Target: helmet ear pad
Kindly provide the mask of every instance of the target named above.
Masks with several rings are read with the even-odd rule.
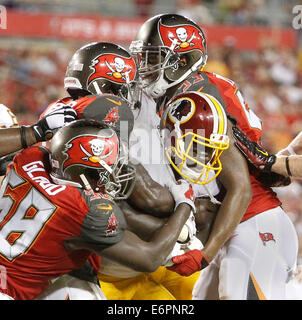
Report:
[[[115,83],[107,79],[96,79],[95,82],[97,82],[98,86],[98,87],[103,94],[106,93],[115,95],[119,95],[119,93],[123,85]],[[90,92],[97,95],[99,92],[98,93],[93,85],[93,83],[91,83],[88,87],[89,92]]]

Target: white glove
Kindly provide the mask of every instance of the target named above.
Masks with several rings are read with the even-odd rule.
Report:
[[[185,248],[183,246],[182,249],[186,252],[191,251],[197,249],[197,250],[201,250],[205,247],[204,246],[200,240],[195,236],[193,236],[189,242],[187,244]]]
[[[163,265],[167,267],[169,267],[173,265],[172,258],[179,255],[183,255],[185,253],[196,249],[198,250],[202,250],[204,246],[200,240],[194,236],[193,236],[190,241],[185,244],[182,244],[178,242],[176,242],[173,248],[173,249],[166,259]]]
[[[196,209],[194,204],[195,198],[194,192],[191,184],[185,180],[183,179],[179,179],[176,184],[172,182],[168,185],[169,190],[173,196],[175,203],[175,210],[179,204],[182,203],[186,203],[190,205],[194,213],[195,213]]]
[[[196,228],[195,217],[192,210],[188,219],[182,229],[179,236],[177,241],[178,241],[181,243],[186,243],[186,242],[191,240],[196,234]]]
[[[55,130],[62,127],[68,123],[73,121],[77,118],[77,114],[75,110],[71,107],[67,105],[60,106],[47,114],[40,120],[35,124],[31,126],[34,132],[37,141],[43,141],[47,140],[52,137]]]
[[[181,255],[185,253],[185,251],[181,249],[181,244],[177,242],[176,242],[171,252],[167,257],[163,265],[168,267],[173,265],[172,258],[175,256]]]

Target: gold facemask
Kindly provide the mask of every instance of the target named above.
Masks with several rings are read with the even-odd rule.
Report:
[[[219,134],[212,134],[209,139],[192,132],[188,132],[183,135],[176,138],[175,145],[177,147],[171,146],[165,149],[166,155],[170,163],[176,171],[183,177],[196,184],[206,184],[212,181],[218,176],[222,169],[220,158],[223,151],[229,148],[229,139],[227,135]],[[201,148],[201,152],[195,151]],[[184,141],[188,142],[186,147]]]

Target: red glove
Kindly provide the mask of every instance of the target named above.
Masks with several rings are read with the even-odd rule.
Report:
[[[208,266],[209,264],[208,260],[200,250],[195,249],[195,250],[190,251],[182,255],[176,256],[172,258],[172,263],[173,261],[174,265],[170,267],[167,267],[167,269],[175,272],[183,276],[189,276],[196,272],[201,270]]]

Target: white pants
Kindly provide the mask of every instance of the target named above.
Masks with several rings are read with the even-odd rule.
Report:
[[[96,284],[86,281],[67,275],[63,275],[63,276],[54,281],[48,290],[47,290],[36,300],[107,300],[100,287]]]
[[[0,300],[15,300],[10,296],[5,294],[0,292]]]
[[[298,243],[297,234],[291,221],[280,206],[271,210],[266,211],[243,222],[238,225],[230,239],[220,251],[210,265],[202,271],[200,277],[197,281],[193,290],[193,300],[223,299],[234,300],[253,300],[255,299],[282,300],[286,299],[286,292],[285,288],[286,284],[296,267],[296,263],[298,252]]]

